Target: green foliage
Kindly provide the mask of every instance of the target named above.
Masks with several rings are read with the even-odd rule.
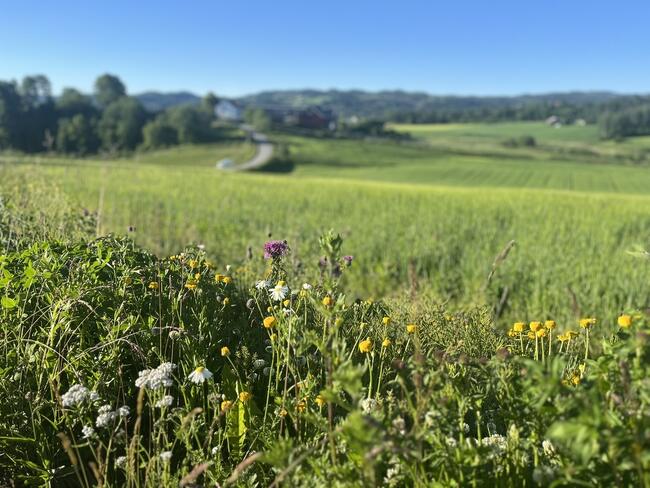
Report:
[[[109,74],[104,74],[97,78],[94,85],[94,92],[95,100],[103,107],[107,107],[126,95],[126,87],[117,76]]]
[[[147,123],[143,128],[143,146],[148,149],[161,148],[172,146],[178,144],[178,132],[175,127],[166,122],[163,117],[157,117],[156,119]]]
[[[128,97],[122,97],[109,104],[104,111],[98,123],[98,134],[102,143],[102,147],[110,152],[116,152],[126,150],[133,150],[142,140],[142,128],[145,124],[147,115],[144,109],[136,99]]]
[[[266,111],[260,108],[247,107],[244,113],[244,120],[260,131],[270,130],[272,123],[270,116],[266,112]]]
[[[97,121],[80,113],[78,113],[70,118],[65,118],[59,119],[58,126],[58,131],[56,137],[56,147],[60,152],[84,155],[97,152],[100,144],[96,129]]]

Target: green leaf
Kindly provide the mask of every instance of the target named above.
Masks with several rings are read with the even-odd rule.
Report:
[[[7,309],[11,309],[17,306],[18,302],[16,299],[13,299],[6,296],[4,296],[0,301],[2,308]]]

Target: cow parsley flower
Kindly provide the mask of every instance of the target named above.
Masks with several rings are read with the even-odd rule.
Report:
[[[154,390],[159,388],[172,386],[173,382],[171,378],[172,373],[176,367],[176,365],[167,361],[154,369],[147,369],[139,372],[138,377],[135,382],[136,387]]]
[[[120,417],[128,417],[130,413],[130,409],[128,406],[124,405],[125,406],[120,407],[117,412],[118,413]]]
[[[81,404],[86,401],[89,397],[90,392],[87,388],[82,385],[74,384],[66,393],[61,396],[62,404],[65,408],[77,406]]]
[[[100,407],[98,411],[98,415],[95,423],[96,427],[101,428],[107,427],[111,425],[117,417],[117,413],[111,410],[111,405],[105,405]]]
[[[205,380],[210,379],[213,375],[208,369],[202,366],[198,366],[188,377],[192,382],[196,384],[202,384]]]
[[[84,426],[82,429],[83,438],[88,439],[92,437],[94,435],[95,431],[91,426]]]
[[[168,407],[172,406],[174,401],[174,397],[170,395],[164,395],[162,399],[158,400],[155,405],[157,408],[161,408]]]

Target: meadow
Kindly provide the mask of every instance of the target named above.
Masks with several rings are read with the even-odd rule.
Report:
[[[116,486],[190,486],[198,479],[222,485],[403,486],[595,486],[647,484],[647,356],[648,262],[639,258],[650,234],[650,170],[644,164],[643,141],[600,144],[592,126],[553,129],[537,124],[394,127],[414,134],[408,141],[322,139],[273,133],[273,141],[288,148],[291,173],[224,173],[213,169],[218,158],[245,159],[254,149],[243,142],[174,148],[120,159],[91,160],[2,155],[0,222],[4,248],[0,265],[3,329],[0,344],[7,353],[0,369],[4,419],[0,424],[0,466],[26,482]],[[513,135],[534,135],[536,147],[510,148],[501,143]],[[28,475],[16,467],[29,461]],[[22,405],[15,415],[9,405]]]

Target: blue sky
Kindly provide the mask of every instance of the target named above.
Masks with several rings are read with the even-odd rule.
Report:
[[[441,94],[511,94],[574,90],[612,90],[622,92],[650,92],[650,1],[551,0],[425,1],[306,0],[226,1],[113,0],[109,2],[71,1],[0,0],[0,79],[12,79],[35,73],[47,73],[57,93],[63,86],[73,86],[89,92],[96,76],[107,71],[121,76],[131,94],[151,89],[166,91],[189,90],[202,94],[209,90],[231,97],[265,89],[320,88],[400,89]]]

